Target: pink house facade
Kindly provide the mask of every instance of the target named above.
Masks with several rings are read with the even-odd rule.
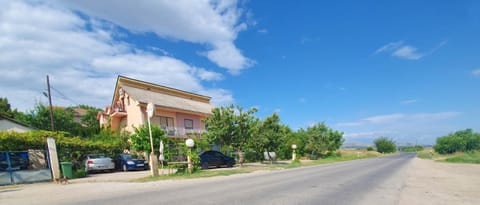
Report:
[[[148,123],[146,108],[148,103],[151,102],[155,105],[155,111],[154,115],[151,119],[151,124],[160,126],[166,132],[169,137],[182,139],[187,138],[192,135],[199,137],[205,130],[204,119],[211,115],[211,111],[214,107],[210,102],[210,97],[184,91],[155,84],[121,76],[118,76],[111,105],[106,107],[105,111],[98,114],[97,117],[102,127],[108,127],[115,131],[128,131],[133,133],[135,127],[139,127]]]

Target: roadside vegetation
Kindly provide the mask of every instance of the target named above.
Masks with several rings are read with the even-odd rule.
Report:
[[[396,145],[394,141],[393,140],[386,137],[380,137],[376,139],[375,138],[374,143],[378,152],[383,153],[392,153],[396,152]]]
[[[433,147],[433,149],[428,149],[418,152],[418,156],[419,158],[435,160],[436,161],[456,163],[471,163],[480,164],[480,133],[476,133],[471,129],[467,129],[452,133],[448,135],[437,138],[436,144]]]
[[[458,152],[453,153],[449,154],[440,154],[431,149],[428,149],[418,152],[417,156],[420,158],[424,159],[428,159],[441,162],[458,163],[467,163],[480,164],[480,151]]]

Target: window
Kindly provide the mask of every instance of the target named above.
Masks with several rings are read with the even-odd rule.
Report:
[[[152,121],[153,125],[154,124],[160,125],[162,128],[166,128],[168,127],[173,128],[174,126],[174,119],[172,117],[156,116],[155,116]]]
[[[185,119],[184,122],[185,129],[193,129],[193,120],[189,119]]]

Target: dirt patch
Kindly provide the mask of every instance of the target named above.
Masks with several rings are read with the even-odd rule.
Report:
[[[418,205],[430,204],[434,205],[445,204],[480,204],[480,165],[476,164],[458,164],[437,162],[430,160],[415,158],[412,163],[407,173],[407,179],[404,187],[401,193],[399,204],[411,205],[420,204]]]

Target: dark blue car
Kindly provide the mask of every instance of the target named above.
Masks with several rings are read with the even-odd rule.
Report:
[[[202,170],[203,169],[207,169],[213,166],[218,168],[222,166],[231,167],[235,164],[235,160],[233,158],[226,156],[222,153],[217,151],[211,150],[210,151],[206,151],[199,154],[200,162]]]
[[[149,169],[149,165],[147,161],[143,159],[136,159],[130,154],[120,154],[116,157],[115,161],[115,165],[116,169],[119,169],[124,171],[135,170],[145,170]]]

